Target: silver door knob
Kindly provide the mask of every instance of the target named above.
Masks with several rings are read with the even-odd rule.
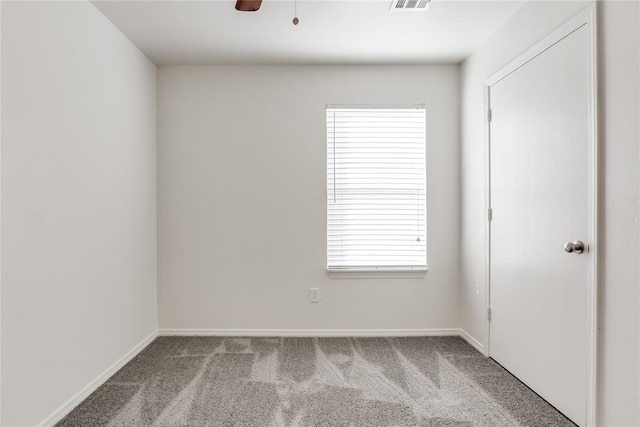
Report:
[[[568,253],[573,253],[580,254],[584,252],[585,246],[583,242],[579,240],[571,242],[569,242],[565,243],[564,248],[564,250]]]

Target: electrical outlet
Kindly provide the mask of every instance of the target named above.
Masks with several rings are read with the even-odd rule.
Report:
[[[320,302],[319,297],[319,288],[310,288],[309,291],[309,302],[312,303],[318,303]]]

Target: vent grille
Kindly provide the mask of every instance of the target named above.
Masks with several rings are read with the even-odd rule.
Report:
[[[423,11],[428,10],[431,4],[431,0],[393,0],[390,11]]]

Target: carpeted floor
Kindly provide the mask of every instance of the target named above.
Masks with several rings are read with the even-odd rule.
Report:
[[[60,422],[58,426],[363,426],[427,426],[431,427],[486,426],[574,426],[571,422],[492,360],[484,357],[459,337],[363,338],[234,338],[212,337],[159,337]]]

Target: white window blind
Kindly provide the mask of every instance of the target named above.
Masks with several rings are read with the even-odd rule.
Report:
[[[329,107],[326,112],[327,130],[327,264],[329,270],[426,270],[426,179],[425,156],[425,107],[391,108]]]

